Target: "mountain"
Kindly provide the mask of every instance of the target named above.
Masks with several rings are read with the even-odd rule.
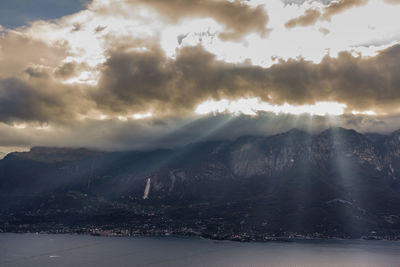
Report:
[[[400,130],[386,136],[375,134],[362,134],[350,129],[330,128],[318,134],[311,134],[297,129],[271,136],[244,136],[232,141],[213,141],[190,144],[179,148],[142,151],[108,152],[78,149],[35,147],[28,152],[10,153],[0,163],[0,231],[22,232],[26,231],[75,232],[130,235],[149,234],[163,234],[198,235],[220,239],[263,240],[279,237],[322,237],[400,239]]]

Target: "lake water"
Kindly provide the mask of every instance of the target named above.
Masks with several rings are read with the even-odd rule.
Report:
[[[384,241],[326,241],[292,242],[246,243],[206,240],[198,238],[176,238],[170,237],[152,238],[98,237],[73,235],[0,234],[0,266],[114,266],[224,266],[380,266],[400,266],[400,243]]]

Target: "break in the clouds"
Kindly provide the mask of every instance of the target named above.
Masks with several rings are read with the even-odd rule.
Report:
[[[243,134],[266,134],[287,130],[293,127],[317,130],[330,125],[350,127],[365,131],[389,132],[400,127],[398,118],[400,95],[400,25],[397,21],[400,8],[393,0],[286,1],[269,1],[209,0],[199,1],[123,0],[119,1],[93,0],[84,10],[53,20],[34,20],[19,28],[12,28],[10,23],[1,23],[0,32],[0,147],[27,147],[35,145],[83,146],[111,149],[168,147],[199,140],[233,138]],[[26,12],[21,1],[21,12]]]
[[[13,28],[24,25],[35,20],[41,19],[46,20],[51,19],[55,19],[65,15],[72,14],[84,8],[86,3],[90,0],[70,0],[66,1],[58,0],[60,1],[44,0],[27,1],[19,0],[2,0],[0,6],[1,4],[0,13],[0,25]]]

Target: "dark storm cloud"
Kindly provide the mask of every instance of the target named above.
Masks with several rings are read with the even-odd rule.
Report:
[[[101,109],[117,113],[126,111],[137,112],[152,110],[159,114],[186,112],[192,112],[196,105],[209,98],[232,98],[243,97],[247,89],[252,88],[259,93],[264,94],[260,90],[265,86],[261,83],[266,81],[263,69],[259,67],[231,64],[216,60],[215,55],[207,52],[202,47],[188,47],[181,49],[178,53],[176,60],[168,59],[158,47],[142,52],[131,52],[117,51],[112,53],[106,63],[100,80],[99,89],[92,94]]]
[[[225,26],[226,31],[220,34],[221,39],[237,40],[247,34],[254,32],[262,36],[266,35],[268,31],[267,26],[268,20],[268,16],[264,10],[263,6],[251,7],[244,1],[236,0],[232,1],[222,0],[195,0],[191,1],[183,0],[171,0],[167,1],[163,0],[125,0],[130,3],[144,5],[154,9],[169,20],[173,22],[176,22],[183,18],[194,17],[210,17],[214,19]]]
[[[80,95],[79,91],[74,90],[58,84],[54,84],[48,81],[39,82],[34,85],[16,78],[0,78],[0,122],[8,123],[21,122],[54,122],[59,123],[74,120],[79,112],[85,110],[81,103],[85,102]]]
[[[10,61],[12,68],[8,69],[5,62],[0,61],[0,70],[4,67],[4,73],[0,85],[0,121],[8,123],[19,122],[67,122],[72,123],[94,107],[100,113],[115,116],[152,112],[155,117],[161,119],[167,116],[186,116],[193,113],[197,105],[207,100],[232,99],[251,97],[257,97],[272,104],[281,104],[288,103],[293,105],[312,104],[319,101],[332,101],[347,104],[349,113],[353,110],[370,110],[390,114],[399,113],[400,90],[400,78],[398,74],[400,67],[400,45],[396,45],[380,52],[377,56],[368,58],[354,57],[348,52],[341,52],[337,58],[325,57],[319,64],[301,59],[282,60],[268,68],[264,68],[247,64],[236,64],[223,62],[199,46],[178,49],[176,58],[168,58],[159,47],[148,41],[133,41],[109,51],[107,62],[99,68],[100,80],[97,86],[64,85],[58,80],[70,78],[86,67],[73,62],[63,63],[55,57],[52,68],[44,68],[33,63],[40,62],[41,52],[26,58],[27,65],[23,63],[23,51]],[[133,46],[136,42],[141,49],[136,51]],[[19,73],[23,76],[19,78],[12,78]],[[31,46],[37,47],[34,41]],[[12,46],[8,44],[10,52]]]
[[[1,40],[3,57],[9,57],[8,61],[0,61],[0,69],[4,78],[0,79],[0,121],[9,125],[3,125],[2,145],[9,143],[13,145],[44,145],[87,146],[113,149],[173,146],[198,140],[232,138],[245,134],[274,133],[296,127],[305,127],[312,122],[315,128],[317,124],[322,129],[331,123],[328,118],[260,113],[257,117],[221,115],[202,118],[192,114],[196,106],[206,100],[233,99],[248,97],[258,97],[272,104],[288,103],[293,105],[312,104],[318,101],[334,101],[347,104],[349,109],[362,111],[371,109],[392,115],[399,113],[400,89],[400,45],[396,45],[380,52],[377,56],[368,58],[354,57],[348,52],[341,52],[337,58],[325,57],[319,64],[301,59],[282,60],[268,68],[253,66],[247,63],[237,64],[222,61],[199,46],[179,48],[176,58],[170,58],[151,40],[140,41],[126,40],[108,52],[106,62],[99,67],[100,79],[98,86],[65,85],[58,81],[75,75],[86,68],[79,63],[63,63],[56,51],[67,53],[59,46],[49,46],[20,35],[9,34]],[[391,129],[400,123],[396,118],[345,115],[339,118],[338,125],[369,131]],[[150,112],[154,115],[152,119],[119,121],[116,116]],[[101,114],[111,115],[109,120],[99,121],[83,118],[91,108]],[[48,131],[40,131],[31,127],[50,124],[53,128]],[[27,123],[28,128],[24,130],[13,128],[14,123]],[[24,53],[27,47],[38,48],[35,53]],[[47,67],[40,64],[47,52]]]
[[[29,122],[43,123],[47,122],[64,123],[74,119],[89,106],[90,100],[84,97],[82,92],[79,86],[70,87],[61,83],[59,78],[65,78],[74,71],[74,67],[61,62],[69,54],[67,46],[63,43],[58,43],[48,44],[23,34],[12,31],[7,31],[0,36],[0,122],[11,124]]]
[[[343,126],[362,131],[387,132],[398,129],[400,108],[400,46],[396,45],[384,50],[374,57],[363,58],[352,56],[350,52],[341,52],[337,58],[327,56],[319,64],[299,58],[280,61],[268,68],[250,65],[249,61],[237,64],[224,62],[200,46],[177,48],[175,58],[168,57],[158,45],[161,39],[134,40],[124,34],[120,37],[112,32],[111,25],[103,26],[107,21],[98,21],[92,25],[88,19],[76,24],[71,20],[67,19],[16,31],[6,30],[0,32],[0,146],[65,146],[92,147],[102,149],[148,149],[177,146],[192,142],[215,139],[232,139],[245,134],[266,135],[286,131],[294,127],[318,131],[330,126]],[[122,0],[129,16],[138,5],[147,6],[162,16],[155,19],[171,25],[189,18],[212,18],[224,26],[224,32],[219,36],[223,39],[238,40],[250,32],[264,36],[267,32],[268,17],[263,6],[251,7],[246,1],[200,0]],[[303,115],[299,116],[261,112],[254,116],[221,114],[202,116],[194,114],[196,106],[206,100],[235,99],[257,97],[272,104],[313,104],[319,101],[335,101],[348,105],[347,114],[335,118]],[[84,50],[68,47],[68,40],[55,42],[41,36],[41,30],[55,31],[62,30],[75,37],[88,31],[105,41],[102,45],[113,48],[107,51],[105,63],[95,67],[80,61],[74,57],[87,58]],[[287,28],[311,25],[317,20],[327,19],[348,9],[366,4],[365,0],[342,0],[338,1],[323,1],[325,8],[307,10],[305,14],[287,23]],[[62,82],[86,72],[98,71],[100,76],[99,85],[66,84]],[[388,114],[388,116],[357,116],[349,114],[353,109],[360,111],[372,110]],[[153,117],[134,121],[131,114],[153,112]],[[112,12],[116,2],[110,1],[107,5],[111,16],[125,14]],[[90,8],[83,18],[92,12],[97,16],[96,10]],[[186,35],[180,35],[176,42],[182,42]],[[302,0],[287,0],[301,4]],[[125,5],[128,1],[133,4],[130,8]],[[397,0],[385,0],[394,4]],[[328,29],[320,28],[326,34]],[[74,29],[80,33],[70,33]],[[65,62],[74,59],[78,62]],[[42,42],[36,38],[45,38]]]
[[[332,1],[326,2],[327,6],[322,9],[322,12],[314,9],[310,9],[306,10],[304,14],[296,18],[290,20],[286,22],[285,27],[289,28],[293,28],[299,26],[307,26],[315,24],[319,20],[330,20],[332,16],[339,14],[349,9],[359,6],[366,5],[368,2],[368,0],[340,0],[336,1]],[[390,1],[397,1],[395,0],[387,0]]]
[[[99,108],[107,113],[124,114],[152,111],[156,114],[174,114],[192,112],[199,103],[209,99],[235,99],[245,97],[257,97],[274,104],[288,103],[293,105],[312,104],[319,101],[334,101],[347,104],[350,110],[372,110],[391,113],[396,111],[400,98],[400,79],[398,72],[400,65],[400,45],[396,45],[381,52],[378,56],[369,58],[354,57],[348,52],[341,52],[337,58],[326,57],[318,64],[301,59],[281,61],[269,68],[263,68],[246,64],[233,64],[217,60],[215,56],[199,47],[185,47],[178,52],[176,59],[168,59],[162,51],[156,47],[143,52],[121,51],[112,52],[104,67],[99,86],[92,95]]]
[[[27,84],[17,79],[7,78],[9,79],[0,79],[0,120],[4,122],[9,122],[14,120],[25,121],[35,120],[42,121],[48,120],[51,113],[50,110],[55,107],[60,106],[58,98],[46,95]]]
[[[396,45],[381,52],[378,56],[368,58],[354,57],[348,52],[341,52],[337,58],[325,57],[320,64],[316,64],[302,60],[294,60],[284,61],[271,67],[265,71],[268,77],[268,86],[272,98],[277,102],[288,102],[294,104],[301,104],[314,101],[334,101],[347,104],[349,109],[364,110],[372,109],[378,111],[392,113],[398,109],[398,105],[400,98],[400,80],[398,73],[400,66],[400,45]]]

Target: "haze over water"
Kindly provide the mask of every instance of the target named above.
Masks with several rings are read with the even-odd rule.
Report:
[[[318,241],[296,242],[244,243],[225,241],[215,241],[196,238],[175,238],[171,237],[153,238],[129,238],[80,236],[76,235],[46,235],[24,234],[0,234],[0,266],[157,266],[398,266],[400,261],[400,246],[399,242],[377,241]]]

